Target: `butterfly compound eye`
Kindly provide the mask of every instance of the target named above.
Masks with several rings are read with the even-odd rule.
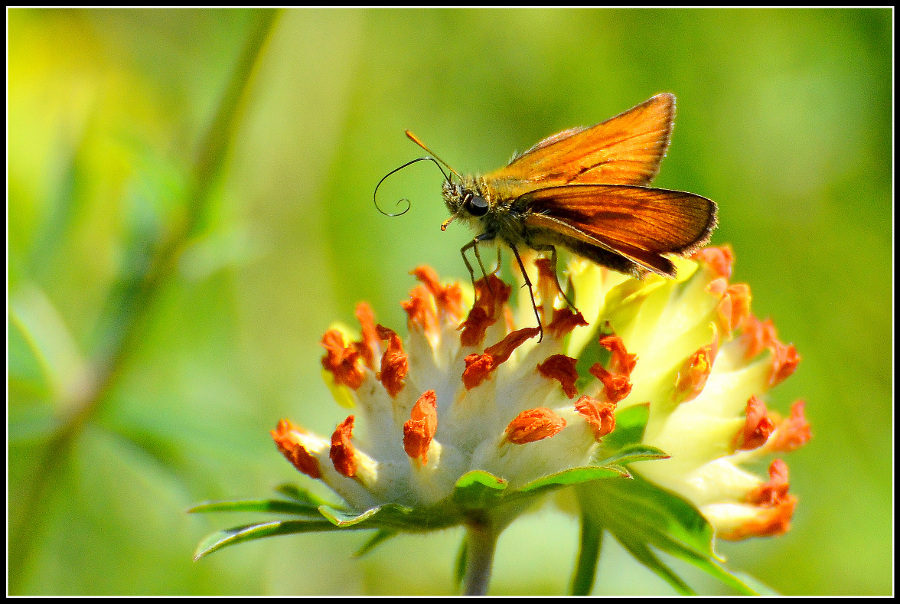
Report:
[[[489,205],[483,197],[475,195],[469,195],[464,202],[464,207],[467,212],[476,217],[482,216],[486,214],[489,208]]]

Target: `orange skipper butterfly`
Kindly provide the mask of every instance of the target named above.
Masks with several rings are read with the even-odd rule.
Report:
[[[676,276],[675,266],[665,255],[687,256],[707,243],[717,223],[717,206],[713,201],[692,193],[649,187],[666,152],[674,122],[675,96],[665,92],[597,125],[569,129],[550,136],[514,158],[506,166],[485,175],[460,175],[437,157],[422,157],[397,169],[425,159],[446,166],[457,179],[445,175],[442,194],[451,215],[441,226],[443,231],[455,218],[467,222],[480,232],[460,250],[473,279],[475,275],[465,253],[472,247],[483,271],[477,244],[499,239],[512,249],[530,290],[531,285],[518,252],[520,246],[551,253],[555,267],[556,246],[563,247],[598,264],[638,278],[649,272],[671,278]],[[407,130],[406,135],[428,152],[435,155]],[[540,326],[540,317],[535,304],[535,312]]]

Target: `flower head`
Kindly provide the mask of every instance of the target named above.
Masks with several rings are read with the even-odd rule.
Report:
[[[615,403],[620,391],[598,384],[590,394],[578,395],[576,359],[563,354],[568,336],[577,326],[586,324],[580,314],[546,305],[544,335],[538,345],[539,327],[516,327],[508,302],[511,287],[492,275],[475,283],[474,302],[467,314],[465,298],[473,295],[458,284],[442,284],[432,269],[423,266],[412,272],[420,282],[402,305],[407,314],[409,337],[404,343],[394,331],[375,323],[373,312],[365,303],[356,307],[361,329],[356,337],[340,326],[328,330],[322,338],[324,374],[338,401],[349,401],[354,412],[338,425],[331,439],[316,436],[284,419],[272,434],[281,451],[303,473],[326,482],[353,507],[360,510],[388,502],[409,506],[429,506],[451,497],[461,477],[471,471],[485,471],[501,478],[514,488],[551,473],[587,464],[600,439],[613,429]],[[611,366],[609,370],[598,368],[627,383],[629,367]],[[365,438],[353,434],[357,419],[369,428]]]
[[[569,263],[569,276],[578,313],[566,305],[548,260],[536,259],[535,291],[544,331],[535,326],[528,291],[520,288],[518,312],[508,304],[513,288],[491,274],[475,283],[474,292],[457,283],[443,284],[432,269],[423,266],[412,272],[419,282],[402,305],[407,315],[408,338],[376,323],[372,310],[364,303],[357,306],[358,333],[336,326],[322,336],[324,375],[338,402],[354,409],[329,438],[317,436],[284,419],[272,434],[280,450],[299,471],[325,482],[353,508],[360,511],[387,504],[418,508],[448,504],[467,473],[482,472],[501,480],[510,491],[526,490],[550,476],[597,463],[606,437],[615,431],[617,416],[630,408],[648,410],[639,443],[666,453],[630,464],[641,477],[692,502],[723,538],[736,539],[786,531],[796,500],[788,491],[787,466],[779,459],[770,463],[768,480],[743,469],[744,464],[803,445],[810,436],[800,401],[785,420],[766,408],[764,393],[791,375],[800,359],[793,346],[780,343],[771,321],[759,321],[750,312],[750,288],[729,282],[732,258],[729,248],[708,248],[679,264],[677,281],[651,276],[639,282],[582,260]],[[366,425],[365,435],[354,432],[357,423]]]
[[[765,393],[794,373],[800,359],[794,346],[781,343],[770,320],[760,321],[750,313],[750,290],[746,284],[729,284],[733,259],[730,248],[709,247],[695,254],[696,270],[681,268],[683,283],[663,283],[633,316],[614,322],[628,348],[640,358],[631,377],[635,388],[620,408],[649,401],[649,416],[642,442],[660,448],[669,455],[668,459],[636,463],[630,466],[646,479],[687,499],[703,513],[720,538],[735,539],[785,533],[797,499],[788,493],[787,465],[777,458],[770,463],[768,480],[743,469],[750,464],[803,445],[811,436],[803,413],[804,402],[795,403],[787,420],[765,407]]]
[[[639,281],[582,260],[569,263],[567,293],[562,294],[550,260],[529,258],[531,290],[518,288],[518,305],[508,304],[514,289],[492,274],[469,286],[441,282],[433,270],[424,266],[412,271],[419,282],[402,305],[407,315],[407,338],[379,323],[366,303],[357,305],[358,331],[337,324],[323,334],[323,375],[339,405],[352,409],[329,436],[319,436],[284,418],[271,433],[279,450],[300,472],[329,485],[344,501],[332,504],[289,484],[278,488],[287,499],[208,502],[191,511],[274,511],[292,518],[243,526],[213,534],[201,543],[196,558],[241,541],[294,532],[376,529],[363,551],[400,532],[433,530],[464,524],[466,593],[485,593],[497,536],[513,520],[549,491],[574,496],[581,519],[581,546],[572,593],[589,593],[604,531],[609,531],[647,566],[683,594],[692,590],[651,551],[649,545],[690,562],[746,594],[754,590],[722,567],[713,547],[715,536],[732,540],[785,533],[798,499],[789,492],[788,467],[780,457],[769,461],[767,477],[755,474],[748,466],[803,446],[811,438],[802,400],[794,404],[785,419],[767,408],[768,391],[792,375],[801,359],[793,346],[781,343],[771,320],[759,320],[751,314],[749,286],[729,283],[733,258],[729,248],[705,248],[688,260],[676,258],[678,279],[649,276]]]

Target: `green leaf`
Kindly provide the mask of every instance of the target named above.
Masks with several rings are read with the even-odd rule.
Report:
[[[673,571],[667,566],[647,547],[645,543],[638,539],[621,538],[617,533],[616,537],[625,548],[639,561],[671,585],[676,591],[682,595],[696,595],[694,591]]]
[[[456,559],[454,577],[456,586],[460,586],[462,583],[465,576],[466,566],[468,554],[468,539],[463,537]]]
[[[277,490],[289,499],[265,499],[210,501],[194,506],[188,512],[201,513],[229,511],[291,514],[303,518],[292,523],[266,522],[230,529],[207,537],[198,547],[198,557],[234,543],[288,533],[327,530],[356,530],[373,529],[378,531],[356,554],[363,555],[384,541],[401,532],[421,532],[440,529],[464,523],[474,515],[487,512],[509,522],[547,490],[581,484],[606,478],[631,477],[626,468],[616,465],[609,464],[574,468],[541,477],[515,490],[510,490],[506,480],[485,471],[470,471],[457,480],[452,497],[428,507],[413,507],[397,504],[387,504],[360,511],[329,503],[293,485],[280,485]],[[653,458],[662,452],[647,446],[631,445],[609,458],[623,462]]]
[[[490,507],[500,499],[508,485],[507,481],[484,471],[477,470],[468,472],[457,481],[452,497],[453,502],[464,509],[481,509]]]
[[[748,586],[755,592],[760,595],[767,596],[777,596],[781,594],[768,585],[756,578],[739,571],[730,571],[730,574],[735,577]]]
[[[195,551],[194,556],[195,561],[213,552],[225,547],[252,540],[281,535],[312,532],[327,530],[335,530],[335,526],[324,518],[318,521],[310,520],[292,520],[267,522],[242,526],[216,532],[203,539]]]
[[[599,344],[599,336],[596,332],[587,342],[578,356],[576,367],[577,373],[579,377],[576,381],[576,387],[579,392],[584,391],[587,386],[597,379],[588,370],[596,363],[601,363],[604,367],[608,367],[611,356],[611,352]],[[590,329],[594,329],[593,325]]]
[[[633,444],[624,447],[613,452],[606,448],[601,448],[595,456],[594,462],[598,465],[609,466],[613,464],[622,465],[639,461],[645,461],[669,458],[668,454],[658,448],[647,445],[639,444]]]
[[[299,502],[274,499],[261,499],[259,500],[227,500],[203,502],[187,510],[188,513],[235,512],[267,512],[289,514],[322,518],[322,514],[319,511],[318,506],[313,506]]]
[[[596,524],[611,532],[619,542],[641,562],[683,594],[693,593],[690,587],[653,553],[651,546],[697,567],[743,594],[756,595],[755,591],[737,576],[721,565],[713,549],[713,530],[699,511],[687,501],[636,476],[632,481],[598,481],[575,487],[583,515],[588,517],[581,522]]]
[[[629,445],[641,443],[646,425],[649,418],[649,404],[642,404],[629,407],[620,411],[615,414],[616,423],[615,430],[603,438],[603,450],[615,450],[622,449]]]
[[[285,483],[275,488],[276,492],[296,501],[307,504],[313,507],[317,507],[323,504],[338,508],[343,506],[325,500],[293,484]]]
[[[399,534],[400,531],[389,529],[379,529],[353,556],[358,558],[367,554],[380,544]]]
[[[412,508],[396,504],[386,504],[381,506],[374,507],[359,513],[338,509],[325,505],[319,507],[319,512],[338,528],[372,529],[395,530],[410,532],[421,532],[446,528],[460,523],[462,518],[460,514],[450,506],[443,504],[427,508]]]
[[[380,515],[380,519],[384,520],[386,515],[390,513],[385,510],[392,508],[396,514],[402,506],[392,505],[374,507],[364,511],[361,513],[357,513],[324,505],[319,508],[320,513],[336,526],[342,528],[353,527],[360,524],[365,523]]]
[[[544,488],[557,487],[579,484],[603,478],[616,478],[627,477],[628,473],[616,468],[593,466],[584,466],[570,469],[548,475],[530,482],[520,488],[518,492],[522,493]]]

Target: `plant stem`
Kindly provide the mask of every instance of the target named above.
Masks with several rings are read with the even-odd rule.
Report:
[[[572,581],[570,594],[575,595],[589,595],[594,584],[596,571],[601,549],[603,527],[592,520],[587,515],[582,514],[580,545],[580,550],[574,575]]]
[[[33,487],[21,497],[23,509],[29,510],[28,521],[12,528],[10,542],[16,542],[19,563],[13,563],[8,570],[8,585],[11,592],[18,592],[28,565],[20,562],[27,559],[43,529],[39,525],[51,498],[59,493],[58,483],[68,468],[68,457],[73,454],[78,437],[89,420],[97,414],[122,375],[126,365],[145,332],[156,301],[164,287],[177,275],[175,266],[190,237],[201,223],[218,175],[221,170],[243,113],[253,78],[280,13],[276,11],[260,11],[212,122],[201,142],[193,168],[193,188],[184,202],[188,209],[185,219],[173,226],[165,238],[155,243],[153,255],[140,275],[110,305],[108,325],[97,328],[103,333],[93,355],[89,381],[71,395],[73,399],[55,403],[67,412],[61,417],[55,432],[47,441],[42,459],[37,465],[41,479],[34,481]]]
[[[485,595],[488,589],[496,543],[500,532],[489,517],[471,522],[467,526],[467,540],[466,565],[464,581],[466,595]]]

